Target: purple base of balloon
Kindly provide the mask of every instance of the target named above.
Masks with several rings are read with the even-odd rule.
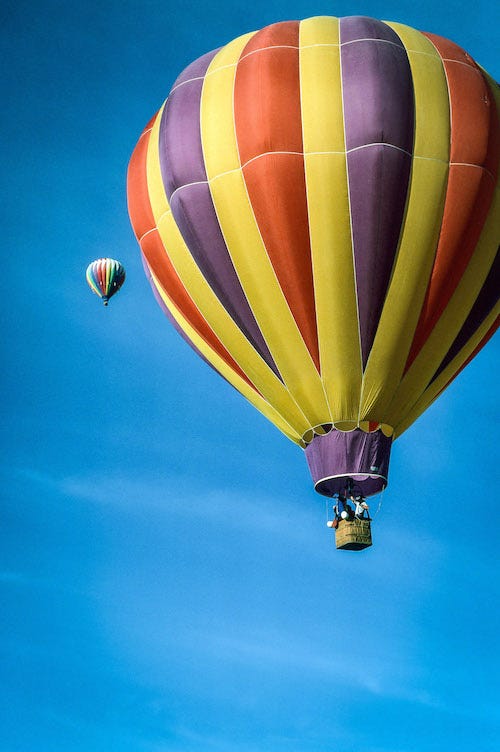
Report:
[[[344,432],[334,429],[327,434],[316,436],[304,450],[316,491],[321,494],[329,497],[346,492],[350,478],[353,482],[353,491],[367,497],[382,491],[387,483],[392,437],[387,437],[379,430],[369,434],[360,429]]]

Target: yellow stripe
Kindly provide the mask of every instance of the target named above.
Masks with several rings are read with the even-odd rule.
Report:
[[[329,411],[320,377],[298,329],[277,279],[258,228],[248,195],[241,167],[236,138],[233,113],[233,93],[237,62],[248,39],[244,37],[229,44],[215,56],[210,65],[203,86],[201,106],[201,128],[204,157],[212,197],[224,238],[247,299],[270,351],[290,393],[305,414],[311,426],[329,419]]]
[[[498,247],[500,219],[500,191],[497,190],[486,222],[477,246],[467,268],[446,308],[425,343],[422,349],[403,378],[394,400],[386,414],[388,422],[396,425],[405,420],[405,415],[412,407],[416,400],[422,393],[443,360],[453,343],[468,315],[494,262]]]
[[[234,387],[257,409],[295,443],[299,444],[301,438],[261,396],[253,389],[214,351],[210,349],[210,361],[219,373]],[[158,293],[174,319],[197,349],[201,351],[208,349],[205,342],[182,315],[170,299],[150,268],[151,277]]]
[[[338,18],[316,17],[300,22],[300,83],[306,182],[321,373],[333,421],[357,421],[362,371],[352,245],[342,98]]]
[[[473,336],[439,376],[429,387],[424,393],[412,409],[395,428],[395,435],[399,436],[439,397],[441,392],[446,386],[479,344],[500,314],[500,303],[498,303]]]
[[[105,288],[106,294],[109,292],[108,287],[109,289],[110,273],[110,266],[106,261],[105,265],[105,269],[106,281]]]
[[[390,24],[398,34],[406,47],[412,72],[415,100],[415,142],[409,193],[401,238],[393,271],[377,332],[364,375],[360,419],[391,422],[385,415],[401,379],[425,295],[439,236],[448,176],[450,131],[449,120],[449,100],[446,79],[441,60],[432,44],[420,33],[399,24]]]
[[[158,148],[158,137],[163,107],[159,112],[151,131],[147,157],[147,179],[150,203],[157,227],[166,252],[184,286],[203,317],[227,350],[262,395],[294,430],[301,435],[309,428],[309,424],[281,382],[262,359],[236,325],[209,286],[195,262],[185,243],[170,211],[161,176]],[[203,342],[198,346],[204,356],[213,363],[213,350]]]

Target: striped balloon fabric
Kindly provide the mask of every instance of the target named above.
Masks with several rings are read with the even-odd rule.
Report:
[[[298,22],[282,22],[243,36],[193,62],[177,79],[166,102],[146,127],[131,158],[128,177],[129,212],[151,282],[163,309],[196,350],[289,438],[304,447],[317,490],[329,495],[339,492],[347,476],[356,478],[364,494],[377,492],[386,485],[390,444],[424,411],[490,338],[498,326],[499,154],[499,88],[464,50],[446,39],[401,25],[362,17],[317,17]]]
[[[106,307],[109,300],[122,286],[126,276],[124,267],[119,261],[109,258],[101,258],[89,264],[86,271],[86,276],[87,282],[92,291],[100,297],[103,301]]]

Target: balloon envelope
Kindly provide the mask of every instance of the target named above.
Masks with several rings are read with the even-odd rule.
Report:
[[[86,271],[86,276],[87,282],[92,291],[102,299],[106,307],[110,298],[119,291],[125,280],[126,273],[124,268],[119,261],[109,258],[100,258],[90,263]]]
[[[316,489],[329,496],[344,490],[349,477],[363,496],[378,492],[386,485],[391,444],[437,397],[490,338],[498,326],[499,140],[499,88],[464,50],[448,40],[398,24],[361,17],[322,17],[276,24],[241,37],[193,62],[177,79],[165,103],[147,125],[131,158],[128,176],[129,213],[156,294],[164,310],[196,350],[289,438],[304,447]]]

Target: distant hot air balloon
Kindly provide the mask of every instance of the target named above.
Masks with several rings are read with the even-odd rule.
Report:
[[[103,299],[104,305],[107,306],[110,298],[119,291],[125,280],[126,273],[124,268],[119,261],[109,258],[99,258],[88,265],[86,272],[86,278],[89,286],[93,292]]]
[[[128,195],[130,216],[154,290],[166,313],[198,352],[288,437],[304,448],[316,490],[328,497],[353,489],[367,497],[386,487],[391,444],[436,398],[487,342],[498,326],[499,162],[499,88],[468,54],[451,41],[398,24],[361,17],[320,17],[275,24],[241,37],[191,63],[177,79],[167,100],[142,133],[129,164]]]

